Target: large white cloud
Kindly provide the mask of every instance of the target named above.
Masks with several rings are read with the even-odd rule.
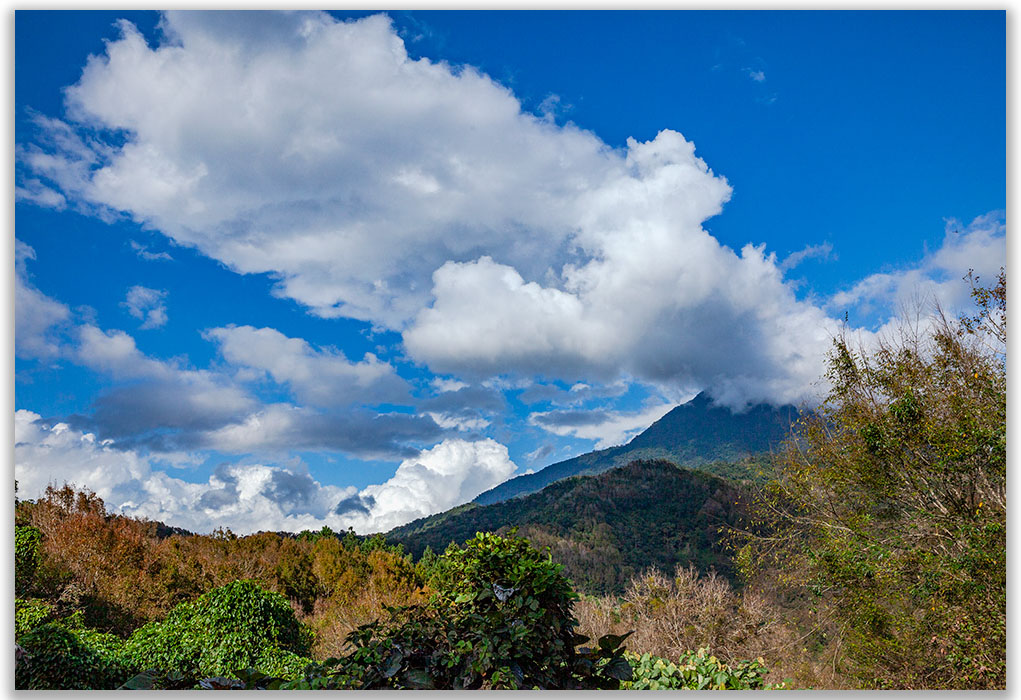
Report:
[[[522,111],[512,93],[471,68],[410,59],[386,17],[380,15],[353,22],[337,22],[322,14],[221,16],[168,12],[162,26],[169,39],[153,50],[130,23],[121,23],[122,38],[109,43],[105,55],[90,59],[79,82],[67,90],[67,115],[73,123],[125,131],[126,144],[100,145],[77,137],[65,122],[44,121],[54,144],[48,149],[27,149],[23,161],[77,199],[125,212],[243,272],[273,272],[281,277],[281,292],[325,315],[343,314],[399,326],[428,299],[430,273],[448,259],[472,259],[485,250],[542,274],[549,250],[564,243],[578,219],[579,197],[621,164],[595,136],[573,127],[558,127]]]
[[[158,520],[197,532],[208,532],[224,526],[241,535],[261,530],[295,531],[321,528],[324,524],[338,530],[351,526],[361,533],[381,531],[465,502],[507,478],[516,470],[504,446],[491,440],[472,443],[459,440],[446,441],[403,462],[389,481],[359,489],[322,484],[299,465],[233,464],[221,466],[205,482],[193,483],[169,476],[161,467],[162,462],[132,450],[115,449],[110,442],[62,423],[51,424],[29,410],[15,412],[15,473],[21,498],[38,498],[49,483],[59,487],[66,482],[96,491],[113,511]]]

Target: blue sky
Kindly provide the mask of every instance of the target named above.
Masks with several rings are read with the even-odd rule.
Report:
[[[15,20],[15,344],[15,472],[25,496],[64,479],[94,489],[114,508],[206,532],[221,525],[240,531],[330,526],[376,531],[459,504],[512,475],[596,448],[619,444],[701,389],[737,410],[756,401],[814,403],[828,343],[844,318],[866,345],[892,326],[901,303],[917,298],[955,310],[967,304],[966,270],[990,277],[1005,263],[1005,21],[1003,12],[413,12],[345,15],[18,11]]]

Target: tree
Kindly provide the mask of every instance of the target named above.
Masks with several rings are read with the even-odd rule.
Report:
[[[753,508],[755,529],[741,533],[747,544],[739,556],[749,577],[766,575],[790,591],[806,593],[837,632],[847,672],[864,686],[910,688],[1001,688],[1005,686],[1006,528],[1006,278],[1002,272],[995,287],[985,290],[969,272],[978,314],[955,324],[939,312],[920,328],[907,326],[897,339],[884,341],[870,351],[854,349],[846,337],[837,338],[829,359],[830,394],[818,413],[803,418],[776,461],[776,479],[760,493]]]

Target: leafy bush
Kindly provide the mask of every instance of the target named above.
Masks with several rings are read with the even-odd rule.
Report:
[[[729,667],[704,648],[681,655],[676,664],[668,659],[649,654],[637,655],[627,654],[633,668],[634,680],[622,684],[623,689],[673,689],[708,690],[781,688],[785,686],[766,686],[765,679],[767,672],[762,659],[739,662]]]
[[[356,650],[342,659],[330,659],[312,668],[306,676],[281,688],[542,688],[619,687],[619,680],[632,677],[620,645],[626,635],[603,637],[596,648],[574,648],[588,639],[576,634],[571,608],[576,597],[560,567],[521,538],[479,533],[462,548],[451,545],[443,556],[446,561],[434,578],[437,591],[427,604],[388,609],[389,619],[361,626],[347,638]]]
[[[127,644],[127,652],[139,667],[164,673],[174,671],[209,676],[225,676],[241,669],[265,665],[275,671],[293,672],[299,663],[286,652],[299,656],[308,656],[312,639],[309,630],[298,622],[292,608],[282,595],[266,591],[251,581],[236,581],[205,594],[193,603],[183,603],[174,608],[163,622],[148,623],[134,632]]]
[[[53,616],[53,607],[40,599],[25,599],[15,598],[15,635],[18,640],[22,635],[51,620]]]
[[[37,528],[29,526],[15,526],[15,584],[16,592],[20,593],[28,589],[33,580],[40,561],[40,549],[41,533]]]
[[[64,689],[114,689],[135,670],[123,653],[123,641],[113,635],[87,630],[71,630],[58,623],[50,622],[23,634],[19,642],[28,656],[15,666],[15,685],[17,689],[59,690]]]

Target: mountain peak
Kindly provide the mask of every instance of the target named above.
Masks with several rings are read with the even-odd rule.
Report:
[[[664,459],[681,466],[696,467],[713,462],[735,462],[751,455],[767,452],[775,448],[786,438],[792,424],[799,416],[798,408],[789,405],[777,408],[764,404],[756,405],[739,414],[724,406],[714,404],[712,398],[704,390],[687,402],[675,407],[644,431],[624,445],[588,453],[549,466],[537,472],[513,478],[478,496],[474,502],[481,504],[495,503],[517,496],[535,492],[558,480],[581,474],[597,474],[637,459]]]

